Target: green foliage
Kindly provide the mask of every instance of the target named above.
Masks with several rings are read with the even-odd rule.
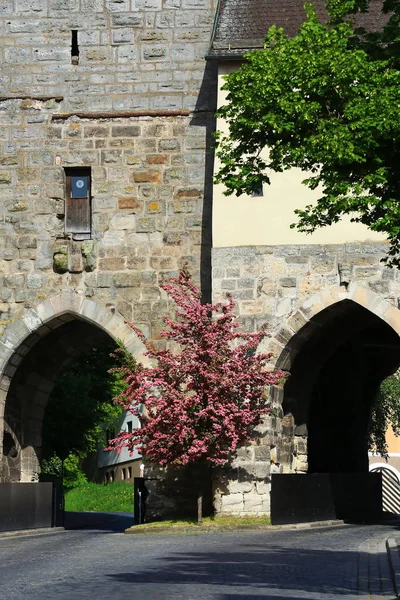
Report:
[[[73,511],[122,512],[133,512],[133,485],[125,482],[114,482],[106,485],[91,483],[86,484],[70,491],[66,494],[65,501],[66,511]]]
[[[80,460],[89,453],[97,451],[98,443],[106,443],[104,431],[106,427],[114,426],[122,414],[122,408],[113,402],[113,398],[123,391],[124,384],[119,375],[114,371],[110,372],[116,364],[116,358],[111,354],[115,349],[114,344],[94,349],[87,355],[71,363],[68,368],[59,379],[52,393],[45,413],[43,429],[43,443],[46,458],[56,454],[60,459],[69,457],[73,452]]]
[[[297,226],[300,231],[311,233],[317,228],[337,223],[343,215],[350,214],[353,220],[365,224],[372,230],[386,234],[391,244],[387,261],[391,264],[400,264],[400,120],[399,116],[400,96],[400,9],[399,0],[386,0],[384,7],[393,12],[382,32],[369,34],[361,30],[354,31],[347,19],[348,13],[367,9],[368,1],[332,0],[328,3],[331,19],[329,24],[320,23],[312,6],[306,5],[307,19],[296,36],[290,38],[274,25],[268,32],[263,50],[250,52],[239,70],[226,77],[227,103],[218,113],[229,125],[229,135],[218,134],[218,155],[222,164],[215,181],[224,183],[228,194],[250,193],[264,182],[270,183],[269,174],[297,167],[308,173],[304,185],[322,191],[317,203],[295,211],[299,218]],[[269,148],[266,156],[259,154],[265,148]]]
[[[80,465],[81,459],[75,454],[71,454],[67,456],[64,462],[55,454],[48,459],[43,459],[41,465],[41,473],[52,476],[57,479],[62,479],[64,490],[70,490],[85,485],[88,481]]]
[[[400,435],[400,369],[395,374],[389,377],[382,382],[379,394],[372,411],[369,435],[369,449],[373,452],[388,457],[388,450],[386,440],[386,432],[390,424],[396,435]]]
[[[71,363],[59,379],[52,393],[45,413],[43,429],[43,441],[44,457],[41,462],[41,472],[58,478],[63,477],[64,489],[69,490],[87,485],[87,479],[81,467],[82,460],[90,453],[97,451],[99,445],[106,446],[108,441],[105,433],[107,429],[117,428],[123,409],[112,400],[124,391],[125,385],[122,376],[115,368],[122,354],[134,370],[133,360],[121,344],[116,348],[114,343],[93,350],[89,354]]]

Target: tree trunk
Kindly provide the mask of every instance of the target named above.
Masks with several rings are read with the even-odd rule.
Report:
[[[202,511],[203,505],[203,494],[201,490],[200,489],[198,493],[197,504],[197,522],[199,525],[202,524]]]

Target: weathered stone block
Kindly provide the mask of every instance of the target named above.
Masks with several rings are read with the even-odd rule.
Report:
[[[118,214],[113,216],[110,223],[112,228],[116,230],[135,230],[136,224],[136,218],[134,215],[126,214]]]
[[[68,246],[59,246],[53,256],[53,267],[55,272],[60,273],[64,273],[68,271]]]
[[[230,513],[230,512],[234,513],[243,512],[243,506],[244,502],[242,493],[234,493],[236,494],[222,495],[220,499],[221,503],[221,512],[224,513]]]
[[[112,127],[112,137],[136,137],[141,134],[141,130],[140,126],[132,125],[116,125]]]
[[[161,181],[161,176],[159,172],[152,170],[148,170],[150,171],[134,172],[133,175],[133,181],[136,183],[160,183]]]
[[[139,274],[135,273],[131,273],[119,273],[114,275],[113,278],[114,284],[116,288],[135,287],[140,286],[140,278]]]

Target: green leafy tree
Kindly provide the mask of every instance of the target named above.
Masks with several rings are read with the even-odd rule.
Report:
[[[389,377],[382,382],[378,396],[372,411],[369,434],[369,447],[371,451],[386,457],[388,456],[388,449],[386,439],[386,433],[390,425],[396,435],[400,435],[400,369],[395,374]]]
[[[226,77],[227,103],[217,114],[228,122],[228,135],[218,134],[218,155],[222,164],[215,181],[224,183],[228,194],[250,193],[264,182],[270,183],[269,173],[297,167],[308,173],[303,183],[310,188],[322,191],[317,203],[295,211],[299,219],[296,226],[300,231],[310,233],[321,227],[337,223],[344,214],[389,237],[390,245],[387,263],[400,265],[400,25],[400,0],[387,0],[383,2],[386,24],[380,32],[370,33],[352,26],[352,13],[368,10],[368,0],[332,0],[328,3],[329,23],[320,22],[311,4],[306,5],[307,18],[296,36],[288,37],[283,30],[273,26],[268,32],[263,49],[248,53],[240,69]],[[266,147],[269,152],[260,154]]]
[[[71,363],[59,379],[51,395],[45,414],[43,428],[43,442],[44,456],[41,467],[43,472],[61,477],[63,462],[65,487],[71,488],[86,482],[86,478],[80,467],[81,462],[89,453],[96,452],[99,444],[107,445],[105,430],[116,426],[123,412],[121,407],[113,403],[113,398],[122,392],[125,385],[120,375],[113,370],[117,363],[116,353],[125,352],[121,346],[116,352],[114,343],[93,350],[85,356]]]

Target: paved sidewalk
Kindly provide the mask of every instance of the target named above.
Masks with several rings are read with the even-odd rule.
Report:
[[[369,600],[392,599],[396,598],[391,569],[389,561],[389,554],[387,550],[387,534],[382,536],[371,538],[362,543],[360,547],[358,571],[358,599],[365,599],[366,595]]]
[[[393,532],[391,536],[384,535],[372,538],[367,540],[360,545],[359,552],[358,589],[358,599],[365,599],[366,595],[369,600],[394,599],[400,598],[400,533]]]

